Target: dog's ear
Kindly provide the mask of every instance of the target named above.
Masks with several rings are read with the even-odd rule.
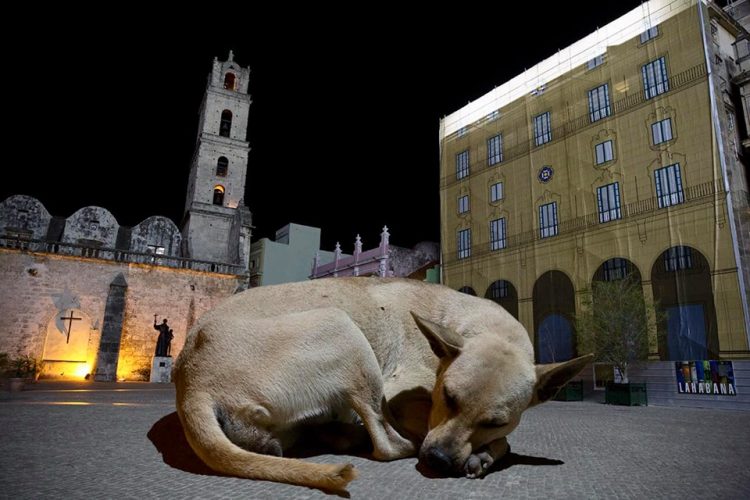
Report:
[[[536,365],[537,380],[530,406],[542,403],[552,398],[565,384],[582,370],[586,364],[590,363],[594,359],[594,354],[589,354],[564,362],[540,365]]]
[[[464,339],[460,335],[445,327],[423,318],[412,312],[411,313],[419,329],[429,342],[431,348],[436,355],[440,358],[447,357],[454,358],[459,355],[464,344]]]

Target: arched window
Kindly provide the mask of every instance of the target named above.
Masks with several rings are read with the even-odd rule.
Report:
[[[489,298],[504,308],[517,319],[518,317],[518,300],[515,288],[509,281],[503,280],[496,280],[488,288],[485,294],[485,298]]]
[[[573,331],[571,322],[564,315],[552,313],[546,316],[541,322],[538,329],[537,348],[537,353],[540,363],[551,363],[569,360],[575,357],[573,341]]]
[[[225,191],[223,186],[219,185],[214,186],[213,197],[213,204],[216,205],[222,206],[223,204]]]
[[[486,298],[489,298],[495,302],[499,302],[499,300],[508,296],[508,282],[504,280],[499,280],[492,283],[489,288],[486,294]]]
[[[651,273],[653,296],[663,314],[658,327],[659,354],[662,360],[677,361],[719,359],[719,341],[717,315],[712,280],[712,274],[708,260],[697,248],[686,246],[675,246],[664,251],[653,263]]]
[[[234,74],[230,72],[227,72],[225,76],[224,83],[224,87],[225,89],[234,90],[235,88],[235,80],[236,78]]]
[[[226,177],[228,170],[228,163],[229,163],[227,158],[222,156],[218,159],[216,169],[216,176]]]
[[[458,291],[472,296],[476,296],[476,293],[472,287],[468,286],[462,286]]]
[[[565,361],[575,356],[576,350],[572,319],[575,318],[575,292],[572,282],[568,276],[562,272],[557,270],[544,272],[536,281],[533,288],[533,308],[535,335],[535,354],[538,363],[547,363]]]
[[[230,137],[230,133],[232,120],[232,112],[228,110],[224,110],[221,115],[220,130],[220,136]]]

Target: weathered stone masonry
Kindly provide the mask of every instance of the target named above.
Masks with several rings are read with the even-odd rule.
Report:
[[[117,379],[134,379],[139,377],[134,371],[143,368],[148,368],[155,348],[157,333],[153,328],[153,314],[159,314],[160,319],[167,317],[174,331],[172,356],[177,356],[185,340],[187,330],[198,317],[241,286],[242,277],[130,263],[122,263],[5,249],[0,249],[0,352],[27,353],[38,358],[43,358],[48,323],[62,311],[69,308],[79,309],[92,319],[92,329],[87,358],[91,364],[89,374],[93,372],[103,324],[107,300],[112,282],[121,274],[127,283],[124,318],[117,371]]]

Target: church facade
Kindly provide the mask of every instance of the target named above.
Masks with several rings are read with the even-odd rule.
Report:
[[[226,297],[247,286],[252,217],[243,200],[249,148],[246,136],[248,115],[251,101],[248,91],[249,69],[237,65],[230,51],[227,61],[214,60],[201,108],[196,148],[191,165],[185,209],[181,229],[167,217],[153,216],[132,227],[121,226],[110,212],[100,207],[84,207],[67,218],[50,215],[41,201],[25,195],[13,195],[0,203],[0,353],[27,354],[43,362],[41,377],[107,380],[145,379],[158,337],[152,323],[167,318],[174,333],[171,352],[176,357],[192,324],[201,314]]]

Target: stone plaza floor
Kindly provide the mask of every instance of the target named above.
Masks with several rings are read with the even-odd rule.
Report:
[[[382,463],[359,457],[320,455],[308,459],[323,462],[352,462],[359,469],[359,478],[349,485],[350,498],[407,499],[526,498],[636,498],[640,499],[685,498],[750,499],[750,416],[747,412],[665,407],[620,407],[591,402],[550,402],[527,411],[520,426],[510,435],[512,454],[504,467],[479,480],[428,478],[416,469],[416,458]],[[0,392],[0,498],[19,499],[60,498],[337,498],[315,489],[221,476],[208,469],[187,446],[174,409],[174,386],[142,383],[39,383],[20,393]]]

